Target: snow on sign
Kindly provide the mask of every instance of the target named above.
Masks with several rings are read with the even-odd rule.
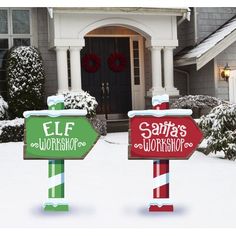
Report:
[[[166,160],[175,159],[188,159],[195,150],[197,146],[203,139],[203,134],[195,122],[190,116],[192,112],[191,110],[183,109],[171,109],[169,110],[156,110],[134,111],[129,112],[128,114],[130,118],[129,151],[129,159],[168,159]]]
[[[58,159],[83,159],[88,153],[97,141],[99,136],[85,116],[87,111],[75,110],[42,110],[40,111],[28,111],[24,113],[25,119],[25,136],[24,155],[24,159],[43,159],[47,160]]]

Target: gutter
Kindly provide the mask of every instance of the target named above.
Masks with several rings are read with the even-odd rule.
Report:
[[[179,26],[186,18],[189,22],[190,21],[191,11],[191,9],[189,8],[187,8],[187,12],[183,13],[183,15],[181,19],[177,22],[177,26]]]

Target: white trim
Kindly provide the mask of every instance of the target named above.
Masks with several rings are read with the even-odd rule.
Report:
[[[85,39],[87,37],[102,37],[100,38],[105,37],[115,37],[117,38],[121,37],[119,38],[124,37],[133,37],[137,36],[135,37],[139,36],[138,32],[137,34],[121,34],[123,35],[119,34],[102,34],[104,35],[98,34],[91,34],[85,35]]]
[[[204,65],[205,65],[211,60],[227,48],[236,41],[236,30],[230,33],[230,34],[217,44],[209,50],[204,54],[199,57],[196,62],[197,66],[197,70],[201,69]]]
[[[236,30],[235,30],[232,32],[222,40],[207,51],[199,57],[198,58],[194,57],[195,58],[190,58],[175,60],[174,66],[181,66],[195,64],[198,71],[200,69],[215,57],[227,48],[236,41]]]
[[[90,14],[103,14],[101,13],[117,14],[117,13],[125,15],[127,14],[132,15],[144,15],[142,14],[149,15],[157,15],[177,16],[181,16],[186,13],[188,12],[188,8],[159,8],[145,7],[141,7],[137,5],[137,7],[95,7],[75,8],[68,7],[66,8],[61,8],[63,7],[57,8],[58,7],[53,8],[53,12],[56,13],[65,13],[72,14],[70,13]]]
[[[131,79],[132,105],[132,109],[136,110],[137,109],[144,109],[145,107],[145,91],[144,72],[144,56],[143,37],[140,35],[132,35],[130,38],[130,59],[131,75]],[[134,72],[134,63],[133,46],[133,42],[136,41],[138,42],[139,56],[139,71],[140,81],[139,85],[135,85]]]
[[[149,39],[153,34],[154,36],[154,32],[147,26],[138,21],[132,19],[124,18],[107,18],[97,21],[96,21],[84,27],[79,33],[79,39],[82,39],[86,34],[95,29],[106,26],[123,26],[135,31],[144,36],[144,37]]]
[[[134,87],[134,62],[133,58],[134,60],[133,49],[133,45],[134,37],[130,37],[129,41],[130,45],[130,68],[131,84],[131,97],[132,109],[135,109],[135,101],[134,92],[135,94]]]

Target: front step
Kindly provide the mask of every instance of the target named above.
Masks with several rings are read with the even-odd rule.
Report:
[[[129,120],[127,119],[122,119],[120,120],[107,120],[107,131],[108,133],[117,132],[127,132],[129,128]]]

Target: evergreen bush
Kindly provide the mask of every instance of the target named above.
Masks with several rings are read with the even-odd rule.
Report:
[[[224,158],[236,160],[236,104],[230,104],[225,103],[213,108],[209,114],[200,118],[199,125],[203,132],[205,137],[207,140],[207,144],[210,151],[215,152],[219,151],[223,151],[226,157]]]
[[[204,95],[187,95],[176,100],[171,106],[171,108],[177,108],[188,109],[192,109],[194,118],[198,118],[202,115],[204,115],[208,114],[211,110],[213,108],[221,104],[225,103],[225,102],[215,97]]]
[[[107,133],[107,122],[96,117],[96,109],[98,105],[98,104],[95,98],[88,93],[84,91],[80,91],[82,92],[67,92],[63,93],[63,94],[65,98],[64,103],[65,109],[86,109],[87,111],[87,116],[89,119],[95,130],[101,135],[106,135]]]
[[[5,101],[1,95],[0,96],[0,120],[3,120],[7,118],[8,114],[7,110],[8,112],[8,105],[6,101]]]
[[[7,65],[7,95],[9,107],[9,113],[12,118],[18,117],[22,117],[24,111],[29,110],[41,110],[44,106],[44,88],[45,76],[42,59],[40,54],[38,50],[34,47],[28,46],[19,46],[11,49],[9,53]]]
[[[67,92],[63,93],[65,99],[64,101],[65,109],[86,109],[87,111],[87,117],[94,117],[96,114],[96,109],[98,104],[95,98],[88,93],[83,91],[79,92]]]
[[[0,143],[9,142],[14,142],[23,141],[24,137],[24,119],[22,118],[17,118],[13,120],[6,120],[0,121]]]

